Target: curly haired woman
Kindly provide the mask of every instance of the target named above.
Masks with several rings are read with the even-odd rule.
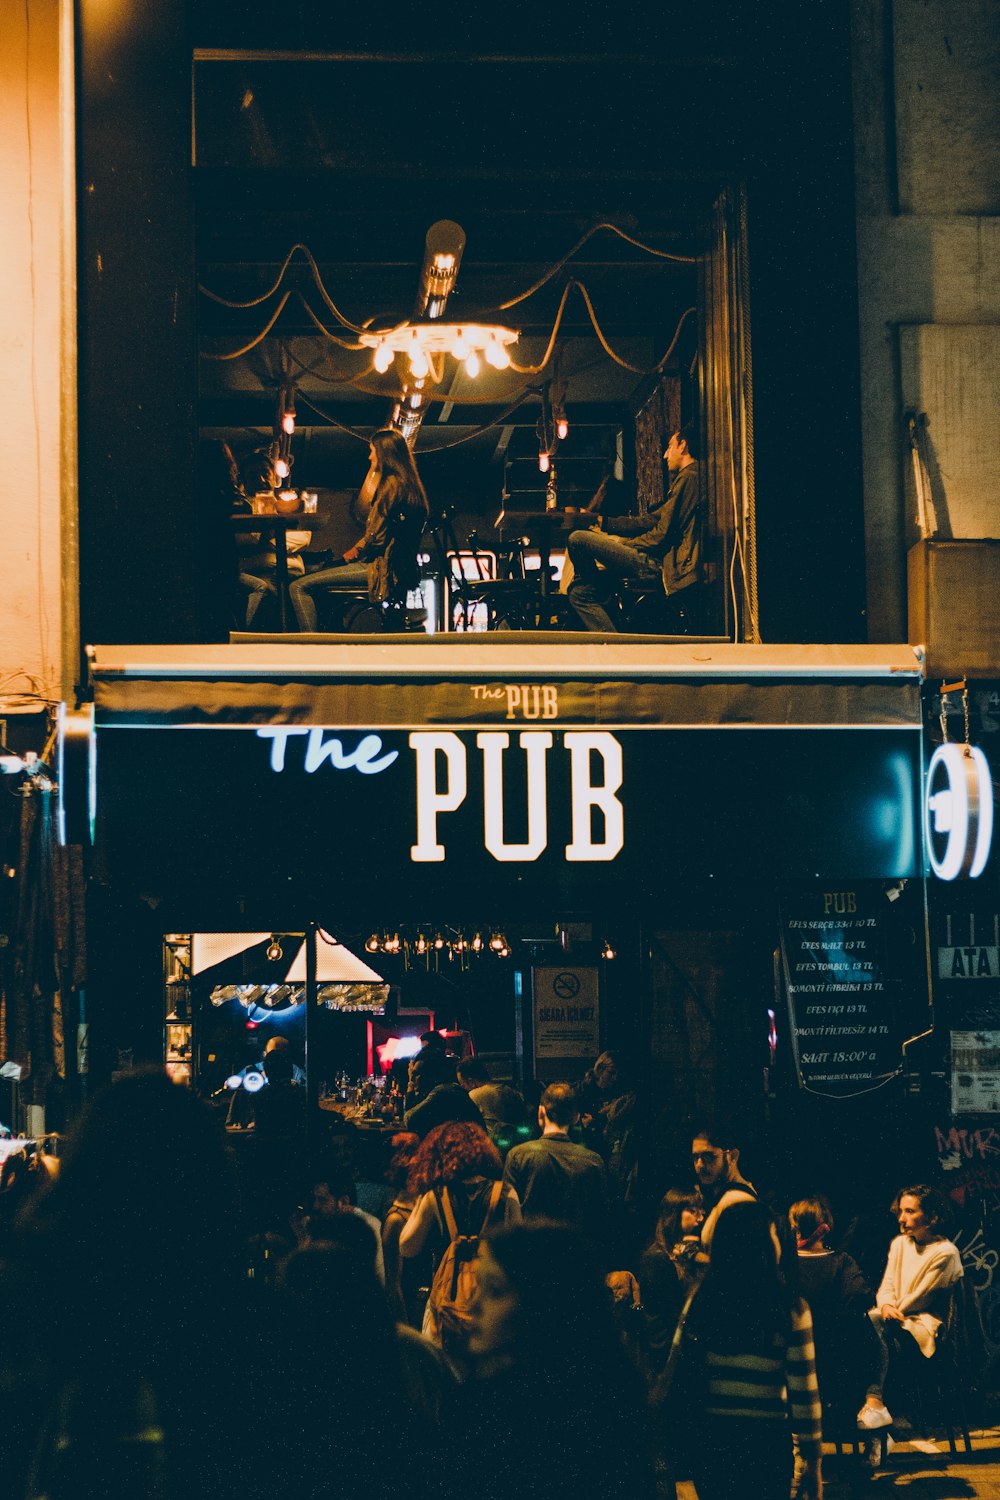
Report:
[[[439,1259],[455,1239],[480,1236],[485,1230],[521,1221],[520,1203],[515,1189],[501,1182],[503,1170],[501,1157],[481,1126],[465,1122],[449,1122],[431,1129],[413,1158],[409,1176],[409,1189],[420,1196],[399,1238],[399,1254],[405,1259],[418,1256],[428,1245]],[[433,1290],[425,1311],[422,1333],[436,1342],[441,1342],[441,1332],[436,1323]]]

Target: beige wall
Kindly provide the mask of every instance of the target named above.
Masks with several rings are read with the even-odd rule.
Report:
[[[0,696],[27,689],[55,699],[63,695],[64,630],[61,544],[63,496],[75,510],[75,464],[72,453],[73,422],[62,417],[64,383],[72,412],[74,354],[71,347],[66,367],[61,359],[63,315],[72,298],[63,257],[72,258],[72,219],[67,236],[63,231],[68,131],[60,107],[61,34],[71,37],[66,0],[24,0],[0,6],[0,199],[5,209],[0,245],[0,282],[3,310],[0,320],[0,409],[3,426],[3,542],[0,553]],[[72,526],[69,531],[65,572],[75,618],[76,576]],[[65,664],[71,680],[73,662]]]
[[[906,441],[905,412],[923,412],[928,483],[939,538],[1000,537],[1000,447],[996,425],[1000,402],[1000,196],[1000,111],[997,104],[1000,44],[994,0],[853,0],[854,96],[869,637],[873,642],[907,639],[906,552],[918,539],[915,485]]]

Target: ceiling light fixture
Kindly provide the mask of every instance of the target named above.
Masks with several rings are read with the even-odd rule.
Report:
[[[407,358],[410,374],[417,380],[433,372],[436,380],[442,378],[433,368],[435,360],[439,364],[447,355],[463,363],[467,374],[473,379],[479,373],[483,358],[493,369],[502,370],[510,367],[511,357],[507,347],[519,338],[519,331],[500,324],[470,322],[452,323],[429,317],[416,317],[389,329],[381,330],[366,330],[359,334],[360,344],[373,350],[373,366],[380,373],[386,373],[397,356]]]

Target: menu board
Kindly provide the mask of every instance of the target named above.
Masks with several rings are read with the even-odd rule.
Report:
[[[899,1052],[886,973],[883,922],[887,902],[882,883],[861,883],[834,889],[800,887],[787,894],[782,904],[781,945],[793,1051],[800,1086],[832,1097],[848,1094],[876,1085],[899,1070]]]

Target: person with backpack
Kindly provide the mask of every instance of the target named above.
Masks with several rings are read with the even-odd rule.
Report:
[[[416,1257],[429,1245],[435,1255],[436,1268],[425,1308],[422,1333],[440,1347],[460,1372],[467,1367],[469,1334],[476,1291],[477,1261],[480,1239],[488,1230],[521,1221],[521,1206],[515,1190],[502,1182],[502,1159],[482,1128],[468,1122],[447,1122],[430,1131],[413,1159],[409,1180],[411,1190],[421,1195],[399,1237],[399,1254],[405,1259]]]

